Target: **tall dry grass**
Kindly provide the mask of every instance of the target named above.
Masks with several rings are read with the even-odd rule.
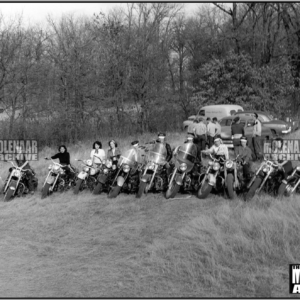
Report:
[[[131,297],[264,297],[290,297],[288,272],[290,263],[299,263],[300,259],[299,249],[298,226],[300,219],[300,203],[297,195],[282,201],[263,195],[246,204],[238,199],[231,201],[215,196],[202,200],[184,195],[171,200],[166,200],[160,195],[150,194],[140,199],[130,195],[121,195],[115,199],[108,199],[106,195],[94,196],[87,191],[75,196],[70,191],[63,194],[55,194],[43,200],[36,195],[14,200],[8,203],[0,202],[1,249],[0,264],[0,285],[1,297]],[[72,157],[88,156],[90,149],[84,145],[69,146]],[[46,173],[47,162],[39,161],[33,166],[42,178]],[[173,144],[180,143],[185,137],[176,135],[168,140]],[[130,143],[132,138],[119,141],[121,149]],[[55,149],[44,149],[41,156],[52,154]]]

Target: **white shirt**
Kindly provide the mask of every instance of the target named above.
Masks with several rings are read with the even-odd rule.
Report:
[[[227,146],[223,144],[220,144],[218,147],[214,145],[209,149],[208,148],[207,153],[210,153],[216,155],[224,155],[227,161],[229,159],[229,155]]]
[[[97,150],[95,149],[93,149],[90,156],[94,163],[99,164],[100,164],[102,159],[102,162],[105,158],[105,151],[103,149],[99,149],[98,148],[98,153],[96,153]]]

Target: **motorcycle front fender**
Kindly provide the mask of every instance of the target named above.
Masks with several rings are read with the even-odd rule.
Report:
[[[108,175],[102,174],[100,174],[97,179],[98,181],[99,182],[103,184],[105,184],[105,183],[107,179]]]
[[[46,179],[46,183],[50,184],[50,185],[54,183],[56,176],[50,176],[52,175],[48,176],[47,181]]]
[[[209,173],[207,177],[208,183],[209,185],[214,186],[216,185],[216,174],[213,174]]]
[[[120,176],[117,178],[117,184],[120,188],[121,187],[124,185],[125,179],[124,177]]]
[[[147,183],[149,181],[150,175],[146,175],[148,174],[144,175],[143,175],[141,179],[141,181]]]
[[[184,175],[179,175],[179,173],[176,177],[175,181],[177,185],[178,184],[180,186],[184,185],[183,184],[183,181]]]

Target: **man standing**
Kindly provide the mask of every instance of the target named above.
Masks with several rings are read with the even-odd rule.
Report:
[[[239,155],[239,157],[238,159],[242,160],[243,171],[243,175],[246,180],[251,178],[250,169],[250,162],[252,157],[252,153],[251,149],[247,146],[247,138],[244,136],[242,136],[240,140],[241,145],[235,148],[235,156]]]
[[[262,159],[261,139],[261,122],[259,121],[257,113],[254,113],[255,117],[255,122],[253,130],[252,139],[254,151],[256,158],[256,160],[258,160]]]
[[[193,135],[194,135],[194,128],[195,126],[198,122],[197,118],[195,118],[192,123],[188,126],[187,133]]]
[[[213,118],[213,123],[215,124],[216,128],[216,133],[215,135],[216,137],[220,137],[221,139],[221,126],[216,117]]]
[[[213,144],[214,139],[216,132],[216,126],[215,124],[211,122],[211,118],[209,116],[207,119],[207,132],[208,144],[209,148],[211,148]]]
[[[201,162],[201,151],[204,150],[205,150],[206,136],[207,129],[205,124],[204,123],[202,118],[200,118],[199,121],[199,123],[195,124],[194,129],[195,136],[196,138],[194,142],[197,146],[198,152],[197,150],[198,156],[198,158]]]
[[[240,123],[240,116],[239,118],[238,116],[233,119],[233,123],[231,126],[231,131],[233,143],[234,149],[234,151],[237,151],[237,149],[240,145],[240,141],[241,137],[245,135],[244,129],[244,125]]]

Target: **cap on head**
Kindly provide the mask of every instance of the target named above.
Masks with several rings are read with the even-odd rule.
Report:
[[[133,147],[138,146],[139,142],[140,141],[136,140],[132,142],[131,143],[131,144]]]
[[[194,140],[194,136],[190,134],[187,135],[187,140],[189,141],[193,141]]]
[[[211,121],[211,118],[209,117],[205,120],[210,121]]]
[[[242,136],[240,140],[242,142],[247,142],[247,138],[244,136]]]
[[[221,141],[221,139],[218,135],[217,137],[214,137],[214,142]]]
[[[166,136],[166,134],[164,133],[159,133],[158,136],[158,138],[165,138]]]

